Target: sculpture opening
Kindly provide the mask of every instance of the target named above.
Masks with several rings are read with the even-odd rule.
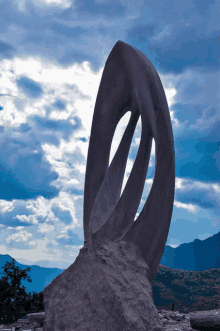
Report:
[[[155,142],[153,138],[152,141],[152,147],[150,157],[149,166],[143,189],[142,196],[141,196],[139,205],[135,216],[134,221],[136,221],[136,220],[142,211],[143,208],[145,203],[147,200],[151,190],[153,184],[155,172]]]
[[[120,120],[116,127],[112,141],[110,153],[109,164],[108,168],[109,167],[110,167],[116,153],[121,142],[122,138],[130,119],[131,115],[131,111],[127,111],[123,117]],[[122,186],[121,195],[123,191],[128,178],[126,175],[128,168],[129,164],[128,166],[129,159],[127,159],[126,167],[125,169],[125,173]],[[134,137],[133,137],[129,153],[131,152],[132,143],[134,143]],[[136,132],[137,130],[137,126],[135,131]]]

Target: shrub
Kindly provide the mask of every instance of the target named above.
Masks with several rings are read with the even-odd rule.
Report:
[[[15,267],[15,261],[13,258],[12,263],[7,262],[3,268],[6,275],[0,279],[0,323],[7,325],[12,323],[23,317],[28,313],[34,309],[36,313],[40,309],[44,310],[43,303],[43,292],[40,294],[33,293],[33,297],[30,293],[28,295],[25,290],[25,287],[20,284],[22,279],[26,279],[30,282],[32,282],[31,278],[27,275],[27,271],[29,272],[31,268],[27,268],[24,270],[19,269],[19,267]]]

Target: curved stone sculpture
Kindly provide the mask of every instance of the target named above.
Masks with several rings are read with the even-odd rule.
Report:
[[[175,168],[173,136],[170,116],[167,101],[161,81],[152,63],[138,50],[119,40],[113,48],[106,62],[101,81],[96,101],[92,125],[87,162],[84,196],[84,247],[93,252],[103,243],[109,241],[120,241],[133,243],[138,246],[145,261],[150,268],[149,281],[151,285],[158,269],[168,235],[173,206],[175,185]],[[129,179],[121,196],[121,191],[128,154],[133,135],[140,115],[142,122],[142,129],[140,145]],[[151,151],[152,139],[155,138],[156,154],[155,174],[152,187],[146,202],[138,218],[134,221],[143,190]],[[131,111],[131,117],[117,151],[109,167],[108,165],[112,140],[118,123],[127,111]]]
[[[98,331],[102,330],[109,331],[162,331],[163,327],[153,301],[152,282],[157,271],[167,238],[172,212],[175,185],[173,136],[169,112],[162,84],[156,71],[150,62],[141,52],[122,42],[118,41],[112,50],[106,63],[100,85],[95,107],[88,153],[84,197],[84,230],[85,240],[84,245],[75,261],[48,285],[44,289],[44,299],[45,315],[43,331]],[[142,194],[150,156],[152,139],[154,136],[156,147],[156,164],[154,180],[150,193],[141,213],[134,223],[134,219]],[[126,163],[134,131],[140,115],[142,120],[142,130],[140,146],[129,178],[122,194],[121,192]],[[114,158],[109,166],[110,147],[117,124],[127,111],[131,111],[131,117]]]

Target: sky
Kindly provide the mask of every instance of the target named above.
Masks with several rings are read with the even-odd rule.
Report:
[[[140,50],[154,65],[163,84],[169,107],[174,139],[175,161],[175,193],[172,217],[166,245],[173,247],[199,239],[203,240],[220,232],[220,89],[219,48],[220,44],[219,21],[219,4],[214,0],[205,3],[198,0],[172,1],[112,0],[32,0],[1,0],[0,5],[0,196],[0,254],[8,254],[20,263],[48,267],[66,268],[73,263],[84,243],[83,216],[84,187],[87,157],[95,102],[105,63],[116,42],[120,40]],[[140,117],[132,140],[123,183],[122,192],[128,179],[137,154],[141,135],[141,121]],[[153,182],[155,165],[155,145],[153,140],[150,162],[143,192],[136,216],[143,208]],[[116,128],[111,148],[110,164],[128,123],[131,113],[127,112]]]

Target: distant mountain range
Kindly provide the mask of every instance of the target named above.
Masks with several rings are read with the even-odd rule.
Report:
[[[23,270],[27,268],[30,268],[30,272],[27,272],[28,276],[30,277],[32,281],[31,283],[26,280],[22,280],[21,282],[21,286],[24,286],[27,293],[30,293],[34,291],[37,293],[41,292],[44,288],[46,286],[56,277],[66,269],[52,268],[48,268],[42,267],[35,265],[27,265],[18,263],[15,259],[15,266],[18,267]],[[4,255],[0,254],[0,277],[5,276],[3,267],[4,267],[7,262],[12,262],[12,257],[9,255]]]
[[[176,249],[166,245],[161,259],[160,264],[161,264],[173,269],[178,269],[196,271],[200,271],[209,270],[213,268],[220,268],[220,232],[202,241],[196,238],[193,242],[179,245]]]
[[[182,244],[175,248],[166,245],[159,265],[165,266],[174,269],[180,269],[188,271],[200,271],[209,270],[215,268],[220,268],[220,232],[202,241],[197,239],[190,243],[186,244]],[[30,272],[28,274],[32,280],[31,284],[26,280],[21,280],[21,285],[25,286],[27,294],[34,291],[37,293],[41,292],[51,281],[66,269],[40,267],[36,265],[28,265],[20,264],[15,259],[15,265],[22,269],[30,268]],[[0,279],[4,274],[3,268],[7,262],[12,262],[12,257],[9,255],[0,255]]]

